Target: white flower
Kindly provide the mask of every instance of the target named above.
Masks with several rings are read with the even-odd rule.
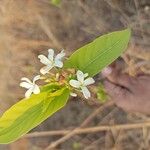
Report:
[[[38,58],[41,60],[39,61],[45,65],[47,66],[45,66],[42,68],[41,68],[40,72],[44,75],[47,73],[54,67],[62,68],[63,66],[62,58],[65,56],[64,50],[63,50],[58,54],[57,54],[55,58],[54,56],[54,51],[53,49],[49,49],[48,52],[48,57],[47,57],[43,55],[39,55]]]
[[[33,82],[31,82],[28,78],[24,77],[20,79],[24,82],[22,82],[21,81],[20,86],[25,88],[28,89],[26,93],[25,92],[25,97],[28,98],[30,97],[32,93],[36,94],[40,93],[40,89],[38,85],[34,83],[36,82],[36,81],[40,79],[40,75],[38,75],[33,78]]]
[[[71,92],[70,94],[72,97],[76,97],[78,95],[75,93]]]
[[[86,99],[88,99],[91,95],[87,87],[85,86],[87,86],[94,83],[95,82],[93,78],[89,77],[90,78],[86,78],[88,77],[88,73],[84,74],[82,71],[78,70],[77,73],[77,80],[73,80],[73,79],[69,81],[69,84],[73,87],[81,90],[81,91]]]

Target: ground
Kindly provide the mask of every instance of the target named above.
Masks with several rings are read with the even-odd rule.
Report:
[[[0,90],[0,113],[2,113],[13,104],[23,97],[24,90],[19,87],[20,79],[23,75],[31,78],[37,73],[41,66],[37,57],[40,54],[46,54],[48,48],[54,48],[57,52],[64,48],[66,51],[68,56],[75,50],[99,36],[106,33],[128,27],[132,28],[132,38],[129,46],[125,54],[121,56],[119,63],[123,61],[122,71],[128,73],[133,76],[140,70],[150,75],[150,59],[149,44],[150,28],[149,24],[150,12],[150,4],[149,0],[107,0],[62,0],[60,7],[57,7],[51,4],[49,0],[10,0],[0,0],[0,14],[1,18],[0,23],[0,77],[1,81]],[[95,134],[87,134],[75,136],[62,144],[57,148],[63,150],[85,149],[94,150],[105,150],[116,149],[122,150],[149,149],[148,136],[144,139],[142,130],[136,129],[135,130],[121,131],[100,132]],[[36,128],[34,131],[41,131],[72,128],[80,125],[84,119],[88,117],[100,104],[96,105],[92,104],[88,104],[84,101],[79,99],[74,99],[69,101],[68,105],[60,111]],[[87,126],[93,126],[101,125],[133,123],[137,122],[146,121],[149,117],[142,115],[137,115],[129,114],[113,106],[109,106],[98,114]],[[61,137],[59,136],[53,136],[53,137],[25,139],[12,144],[4,146],[0,146],[2,150],[8,149],[13,150],[21,149],[28,150],[41,150],[53,141]],[[100,74],[96,78],[98,83],[99,81]],[[24,148],[19,148],[19,146],[25,145]],[[147,129],[145,133],[149,133]]]

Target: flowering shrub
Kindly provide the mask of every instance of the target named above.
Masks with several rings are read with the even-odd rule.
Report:
[[[90,99],[91,94],[87,87],[95,82],[93,78],[95,75],[121,55],[121,54],[126,48],[128,44],[130,36],[130,30],[126,29],[121,31],[113,32],[109,34],[99,37],[92,42],[80,48],[76,51],[67,59],[63,58],[66,56],[63,49],[59,54],[55,55],[53,49],[48,49],[48,56],[40,55],[38,57],[41,63],[46,65],[40,69],[41,75],[35,76],[31,82],[27,77],[23,77],[20,86],[27,89],[25,94],[25,98],[14,105],[4,113],[0,120],[0,143],[4,144],[9,143],[16,140],[38,125],[50,116],[60,109],[65,106],[70,96],[77,96],[80,91],[86,99]],[[44,80],[45,85],[39,87],[36,83],[37,80]]]

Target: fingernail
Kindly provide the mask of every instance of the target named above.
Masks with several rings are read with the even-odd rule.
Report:
[[[107,67],[103,69],[101,73],[102,75],[102,76],[106,77],[112,73],[112,71],[111,67]]]

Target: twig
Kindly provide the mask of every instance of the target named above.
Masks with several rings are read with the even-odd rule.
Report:
[[[86,118],[80,126],[81,127],[83,127],[87,125],[99,112],[103,110],[107,107],[113,105],[114,103],[115,102],[111,101],[109,102],[95,110],[88,118]]]
[[[122,21],[125,21],[126,25],[130,26],[130,18],[124,13],[122,9],[120,9],[120,8],[117,4],[117,7],[112,1],[104,0],[104,2],[105,2],[111,7],[116,10],[122,15],[124,20]],[[122,23],[125,25],[123,22]]]
[[[99,108],[101,105],[96,98],[93,97],[87,100],[86,100],[82,94],[80,93],[78,93],[79,98],[82,100],[83,100],[83,103],[84,101],[87,105],[97,107]],[[95,93],[94,91],[93,93]],[[91,90],[91,89],[90,88],[90,90]]]
[[[107,107],[114,104],[112,103],[114,102],[110,101],[109,102],[105,104],[92,113],[80,126],[80,127],[75,128],[74,130],[70,130],[68,133],[68,134],[54,142],[53,142],[44,150],[49,150],[53,149],[59,145],[60,144],[64,142],[76,134],[76,132],[82,128],[90,122],[99,112],[103,110]]]
[[[108,24],[104,22],[104,20],[99,21],[96,17],[95,19],[95,17],[91,11],[88,10],[90,9],[86,4],[82,3],[84,2],[80,0],[78,1],[77,1],[79,5],[85,12],[89,17],[91,19],[95,22],[95,27],[100,31],[106,31],[104,30],[108,29]]]
[[[110,125],[105,125],[93,127],[85,128],[81,129],[83,128],[79,128],[75,130],[73,130],[74,134],[74,135],[77,134],[82,134],[93,133],[103,131],[109,131],[114,129],[117,130],[123,130],[136,129],[141,128],[150,127],[150,122],[144,122],[142,123],[126,124]],[[27,138],[40,137],[50,136],[57,135],[65,135],[71,132],[72,130],[58,130],[56,131],[51,131],[37,132],[28,134],[25,136],[23,136]]]
[[[113,115],[116,111],[117,110],[119,109],[116,107],[114,107],[113,110],[110,111],[107,115],[103,117],[97,125],[97,126],[101,124],[105,124],[106,120],[108,121],[110,117],[114,116]],[[93,142],[84,149],[85,150],[87,150],[92,149],[93,145],[97,144],[98,143],[102,140],[104,139],[102,138],[99,139]],[[84,141],[85,138],[85,140],[89,137],[87,136],[91,136],[91,134],[88,134],[86,137],[85,135],[81,142]]]
[[[23,137],[28,138],[32,138],[41,137],[54,136],[59,136],[68,134],[70,131],[73,131],[71,130],[56,130],[54,131],[49,131],[35,132],[27,134],[24,136],[22,137],[25,138]]]
[[[137,14],[137,18],[140,26],[141,31],[141,35],[143,39],[143,42],[146,43],[146,40],[144,39],[146,39],[144,34],[143,23],[141,16],[141,12],[140,14],[138,7],[139,9],[139,5],[137,0],[134,0],[136,10]]]
[[[58,41],[52,32],[50,28],[45,22],[44,18],[43,18],[39,15],[37,15],[37,20],[38,20],[40,25],[43,30],[47,35],[54,45],[58,48],[62,48],[62,44],[61,46],[60,42],[58,42]]]
[[[94,148],[94,146],[100,142],[100,139],[96,139],[98,140],[93,141],[91,144],[84,148],[84,150],[92,150],[90,149]]]

